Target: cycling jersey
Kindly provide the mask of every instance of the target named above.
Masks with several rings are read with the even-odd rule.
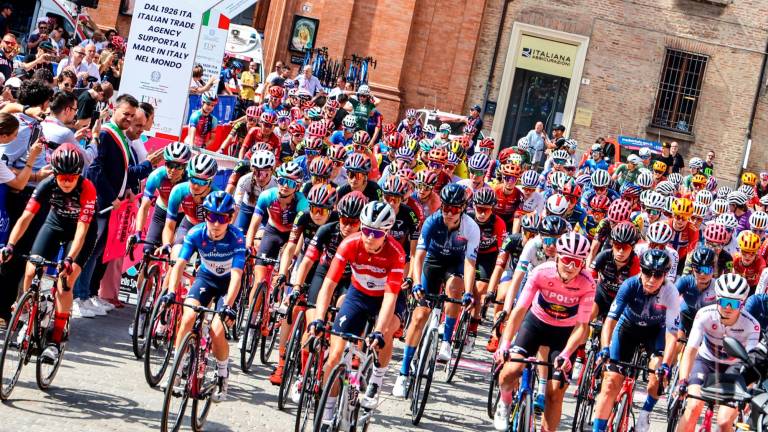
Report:
[[[218,122],[217,118],[211,114],[205,115],[202,110],[195,110],[190,116],[188,125],[195,128],[195,135],[193,138],[193,144],[197,146],[204,146],[210,137],[210,135],[217,126]]]
[[[768,326],[768,294],[756,294],[749,297],[746,302],[744,309],[746,311],[759,322],[761,329],[765,330]]]
[[[349,265],[352,273],[352,286],[362,293],[374,297],[382,297],[386,292],[398,294],[402,285],[405,262],[405,254],[399,243],[388,234],[379,253],[371,254],[366,251],[360,232],[351,235],[342,241],[337,250],[326,277],[337,283],[341,280],[346,266]]]
[[[504,241],[507,230],[505,222],[498,216],[492,214],[490,218],[485,223],[481,222],[476,219],[475,220],[480,230],[480,238],[478,250],[478,255],[493,254],[498,253]]]
[[[151,200],[155,200],[155,204],[160,208],[166,210],[171,191],[176,183],[172,183],[168,177],[166,167],[162,166],[154,170],[149,176],[146,182],[143,197]],[[187,180],[186,170],[179,183]],[[155,194],[157,194],[157,199],[155,199]]]
[[[320,226],[313,221],[309,212],[300,212],[296,217],[290,232],[288,243],[298,244],[299,239],[303,234],[303,241],[300,247],[300,251],[305,251],[317,232]],[[339,219],[335,211],[331,213],[327,222],[333,222]]]
[[[507,258],[506,269],[515,269],[524,247],[523,241],[523,237],[521,233],[511,233],[502,241],[501,250],[507,254]],[[501,266],[505,264],[501,261],[497,260],[496,265]],[[501,260],[500,255],[498,260]]]
[[[590,187],[584,188],[580,204],[585,208],[590,208],[590,203],[592,199],[598,194],[594,189]],[[608,189],[606,194],[610,201],[613,201],[620,198],[620,194],[612,189]]]
[[[378,201],[382,199],[383,194],[381,189],[378,184],[374,181],[369,179],[362,193],[367,198],[369,202],[374,201]],[[337,191],[337,200],[341,200],[346,194],[353,192],[351,185],[347,183],[339,188]]]
[[[273,176],[267,184],[262,187],[253,179],[253,173],[250,172],[239,179],[234,194],[235,203],[241,206],[244,204],[247,206],[254,207],[260,194],[266,190],[277,187],[277,182]]]
[[[544,210],[545,206],[545,200],[542,194],[537,191],[533,191],[526,199],[521,192],[521,201],[516,213],[517,216],[521,216],[525,214],[534,213],[540,213]]]
[[[228,278],[232,269],[243,269],[245,262],[245,248],[244,237],[241,231],[230,224],[222,240],[213,240],[209,237],[207,223],[201,223],[190,229],[185,237],[179,258],[188,261],[196,251],[200,259],[200,267],[197,276],[204,275],[219,278]]]
[[[609,164],[603,159],[596,161],[593,159],[588,159],[578,168],[587,174],[591,173],[599,169],[606,170],[606,172],[609,168]]]
[[[563,216],[571,225],[576,232],[585,232],[586,230],[587,212],[581,207],[577,204],[571,211],[570,213]]]
[[[441,206],[441,201],[438,195],[433,190],[427,199],[423,201],[419,200],[418,192],[413,192],[410,198],[413,202],[417,204],[421,209],[423,214],[423,220],[429,217],[437,211]],[[416,206],[411,206],[414,208]]]
[[[345,146],[353,144],[353,134],[349,134],[351,135],[347,138],[344,136],[345,132],[342,130],[337,130],[332,133],[328,141],[332,144],[341,145]]]
[[[424,211],[422,206],[410,195],[403,199],[405,200],[402,202],[409,207],[415,214],[418,220],[418,224],[417,231],[420,231],[422,225],[425,219]]]
[[[169,196],[166,219],[176,221],[178,217],[179,210],[184,213],[185,217],[192,225],[196,225],[200,223],[204,220],[206,211],[203,206],[203,202],[205,197],[201,197],[200,202],[195,202],[194,198],[190,189],[190,183],[187,180],[174,186]],[[218,190],[215,186],[211,185],[209,193]]]
[[[627,262],[623,267],[618,268],[612,250],[604,250],[598,254],[591,264],[592,276],[596,279],[597,285],[597,290],[606,293],[611,299],[615,298],[621,284],[627,279],[640,273],[640,268],[639,257],[632,252]]]
[[[263,218],[268,216],[270,225],[277,229],[279,232],[286,233],[290,231],[297,216],[300,212],[306,212],[309,208],[309,204],[304,195],[300,192],[295,192],[293,197],[287,208],[283,208],[279,200],[279,195],[278,188],[274,187],[265,191],[259,195],[254,212]]]
[[[753,292],[757,286],[760,277],[763,271],[766,267],[766,262],[762,257],[756,256],[750,265],[746,266],[742,263],[742,259],[741,252],[737,252],[733,257],[733,272],[739,274],[745,278],[752,292]]]
[[[686,275],[678,279],[676,283],[676,287],[682,299],[680,306],[681,314],[685,313],[693,316],[700,309],[705,306],[712,304],[716,301],[715,286],[715,278],[710,281],[709,285],[702,290],[698,288],[695,276],[691,275]]]
[[[244,158],[249,160],[252,154],[254,145],[259,142],[264,142],[269,145],[276,157],[278,156],[281,145],[280,141],[276,134],[272,133],[266,138],[264,135],[261,127],[255,127],[250,129],[243,142],[242,146],[245,150]]]
[[[530,275],[519,297],[516,307],[529,308],[531,313],[545,324],[557,327],[571,327],[581,324],[588,323],[591,315],[595,292],[595,283],[592,277],[584,269],[570,282],[563,282],[557,270],[557,264],[553,262],[547,262],[535,268]]]
[[[51,207],[44,223],[60,230],[75,230],[78,222],[89,224],[92,220],[96,205],[96,190],[91,181],[80,176],[75,187],[69,192],[64,192],[59,186],[54,176],[50,176],[37,185],[24,210],[36,214],[44,204]]]
[[[477,253],[480,240],[480,229],[474,220],[466,214],[462,214],[458,229],[449,230],[443,219],[442,210],[439,210],[425,220],[421,233],[418,240],[417,249],[426,251],[428,256],[435,258],[444,258],[453,262],[463,260],[476,261]]]
[[[622,164],[614,171],[614,175],[617,176],[617,182],[620,186],[626,183],[635,183],[638,176],[639,176],[640,172],[639,168],[636,167],[634,170],[629,170],[627,164]]]
[[[421,123],[417,120],[413,125],[409,125],[406,118],[398,124],[397,129],[397,133],[403,133],[407,137],[418,137],[422,135],[422,127]]]
[[[521,271],[525,273],[548,261],[553,261],[555,257],[549,257],[544,253],[543,248],[542,241],[540,236],[536,236],[524,245],[519,257],[515,271]]]
[[[513,219],[522,199],[522,194],[517,188],[513,188],[510,194],[505,193],[504,189],[504,185],[499,184],[493,188],[497,198],[497,203],[494,209],[494,213],[502,218],[505,222],[509,223],[511,219]]]
[[[664,250],[670,258],[670,269],[667,275],[667,280],[673,283],[677,280],[677,270],[679,262],[679,256],[677,251],[667,244]],[[649,243],[640,243],[635,245],[634,249],[635,255],[642,256],[649,248]]]
[[[419,233],[418,229],[420,224],[420,222],[414,211],[408,206],[402,203],[399,207],[394,225],[390,230],[390,234],[402,246],[407,257],[411,254],[410,246],[410,242],[418,239]]]
[[[699,231],[691,223],[687,222],[683,230],[679,231],[674,228],[672,219],[665,221],[672,229],[673,233],[673,237],[669,244],[678,252],[679,257],[683,258],[696,247],[699,239]]]
[[[667,332],[674,333],[678,330],[679,300],[678,293],[674,285],[666,280],[657,293],[650,295],[645,292],[639,275],[626,280],[620,287],[613,303],[608,313],[608,317],[617,320],[621,324],[625,323],[642,327],[652,327],[665,326]]]
[[[688,339],[687,346],[692,347],[698,347],[697,356],[710,361],[729,365],[736,364],[739,360],[728,355],[725,350],[723,344],[724,337],[729,336],[734,338],[741,343],[748,352],[758,344],[760,336],[760,325],[756,319],[743,309],[734,325],[726,326],[722,324],[718,305],[714,304],[701,308],[697,313]]]

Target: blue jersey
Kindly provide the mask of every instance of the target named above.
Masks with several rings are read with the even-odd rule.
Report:
[[[337,130],[332,133],[329,140],[331,144],[334,144],[346,146],[351,145],[353,141],[353,137],[351,136],[348,138],[344,138],[344,130]]]
[[[309,182],[311,178],[308,168],[308,163],[306,155],[302,155],[293,159],[293,163],[294,162],[299,165],[302,170],[303,178],[303,182]]]
[[[164,210],[166,209],[170,194],[175,184],[171,182],[167,174],[166,166],[161,166],[154,170],[149,176],[146,182],[143,197],[151,200],[155,199],[156,194],[158,198],[155,202],[158,207]],[[185,170],[180,182],[186,181],[187,177]]]
[[[645,292],[639,275],[625,280],[620,287],[608,313],[608,317],[618,321],[618,325],[625,323],[642,327],[666,327],[666,331],[672,333],[677,332],[679,325],[679,297],[677,291],[673,285],[665,279],[664,283],[656,294],[650,295]]]
[[[680,277],[676,282],[676,286],[679,293],[682,297],[682,301],[680,307],[682,312],[687,312],[693,315],[700,309],[705,306],[712,304],[716,301],[715,286],[715,279],[711,280],[709,285],[705,290],[701,291],[698,289],[696,280],[694,276],[690,274]]]
[[[203,113],[202,109],[193,112],[189,119],[188,125],[195,128],[194,144],[200,146],[204,145],[212,132],[218,126],[218,121],[216,117],[211,114],[207,115]]]
[[[453,262],[466,259],[476,261],[480,239],[480,229],[476,222],[468,215],[462,214],[460,225],[457,230],[450,231],[443,221],[442,210],[438,210],[425,220],[417,245],[417,250],[426,250],[429,257],[440,259],[447,259]]]
[[[591,187],[583,188],[583,192],[581,202],[581,206],[585,208],[589,208],[589,204],[591,200],[597,193]],[[607,189],[607,196],[611,202],[615,200],[620,198],[620,194],[612,189]]]
[[[270,224],[281,232],[285,233],[290,232],[294,221],[299,213],[305,212],[309,212],[309,204],[304,195],[300,192],[296,192],[292,202],[288,208],[281,208],[279,199],[278,187],[274,187],[266,190],[259,195],[254,212],[263,218],[268,217]]]
[[[166,216],[166,220],[177,220],[178,214],[181,211],[190,222],[195,225],[203,221],[205,217],[205,211],[203,207],[204,196],[199,203],[196,203],[190,189],[190,184],[188,181],[180,183],[173,187],[169,196]],[[209,192],[219,190],[212,185]]]
[[[198,277],[202,275],[221,279],[229,277],[232,269],[243,269],[246,255],[244,237],[241,231],[233,225],[229,225],[225,236],[220,240],[213,241],[209,236],[206,223],[201,223],[190,229],[185,237],[179,258],[188,261],[196,251],[201,261]]]
[[[581,206],[577,204],[573,209],[570,215],[566,215],[565,218],[577,232],[585,233],[587,226],[587,212]]]
[[[768,328],[768,294],[755,294],[747,299],[744,309],[753,317],[758,321],[762,329]]]
[[[595,161],[594,159],[588,159],[578,168],[581,170],[585,170],[585,172],[592,173],[598,169],[602,169],[607,171],[609,168],[609,164],[604,160]]]

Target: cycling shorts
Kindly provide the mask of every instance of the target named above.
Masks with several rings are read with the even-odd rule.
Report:
[[[148,242],[151,242],[159,246],[162,241],[162,233],[164,229],[167,212],[166,210],[157,205],[154,205],[152,217],[144,239]],[[144,251],[150,251],[154,248],[150,245],[144,245]]]
[[[697,385],[701,386],[704,385],[709,375],[713,374],[738,373],[739,365],[735,365],[719,364],[705,359],[699,356],[698,355],[695,359],[689,375],[689,385]]]
[[[428,255],[425,260],[422,273],[421,282],[423,288],[427,294],[436,296],[440,294],[441,286],[452,276],[463,277],[464,264],[463,260],[452,262],[440,262],[439,259],[431,257]]]
[[[372,330],[381,307],[384,296],[376,297],[369,296],[352,287],[347,292],[344,300],[333,324],[333,332],[350,333],[356,335],[361,335],[366,330],[366,326],[370,321]],[[395,307],[395,314],[402,322],[406,308],[405,302],[399,295]]]
[[[286,244],[289,238],[290,232],[281,232],[271,225],[268,225],[264,230],[264,234],[259,246],[256,261],[256,265],[272,265],[261,258],[278,259],[280,250],[284,244]]]
[[[254,206],[250,206],[242,202],[239,207],[238,215],[235,221],[235,226],[241,229],[244,234],[248,231],[251,219],[254,212]]]
[[[680,315],[680,330],[682,330],[687,337],[691,331],[694,319],[697,311],[689,310],[681,310]]]
[[[209,276],[202,272],[198,272],[194,282],[190,288],[186,297],[194,299],[199,301],[201,306],[206,307],[214,300],[216,300],[216,309],[218,310],[223,306],[224,298],[227,293],[230,281],[230,278],[216,278]]]
[[[493,251],[492,253],[482,254],[478,254],[476,262],[476,280],[482,282],[488,282],[490,279],[494,269],[496,260],[498,253]]]
[[[598,285],[595,295],[595,303],[598,308],[598,318],[602,318],[606,317],[613,302],[615,298],[615,292],[613,297],[606,291],[608,290],[603,289]]]
[[[177,226],[176,230],[173,244],[174,246],[178,245],[182,245],[186,236],[188,232],[194,225],[189,219],[185,217]]]
[[[529,311],[525,317],[512,344],[511,353],[520,354],[526,358],[535,356],[541,346],[549,347],[549,352],[547,361],[553,363],[558,354],[564,349],[573,330],[573,327],[557,327],[549,325],[539,319]],[[552,379],[552,368],[548,368],[547,375],[547,379]],[[575,361],[575,352],[571,357],[571,362]]]
[[[75,230],[66,230],[55,227],[51,224],[46,222],[42,226],[38,232],[30,251],[30,255],[38,255],[50,261],[57,261],[59,257],[59,250],[61,243],[64,243],[64,257],[70,248],[75,235]],[[97,225],[95,219],[89,226],[80,252],[74,261],[78,266],[83,267],[93,251],[97,237]]]
[[[615,362],[618,361],[628,363],[632,361],[636,349],[641,346],[645,348],[645,350],[653,355],[659,355],[663,352],[665,345],[665,328],[663,325],[650,327],[639,326],[620,321],[614,329],[610,345],[610,359]],[[623,369],[617,365],[609,365],[609,370],[625,375]]]
[[[307,296],[307,302],[311,304],[315,304],[329,268],[328,266],[318,264],[311,279],[311,284]],[[351,283],[351,277],[342,277],[337,285],[332,298],[334,300],[347,293],[347,291]],[[331,305],[335,304],[333,301]]]

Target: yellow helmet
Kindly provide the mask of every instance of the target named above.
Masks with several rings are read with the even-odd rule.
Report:
[[[705,175],[701,174],[696,174],[692,177],[691,182],[692,184],[702,186],[702,187],[706,185],[707,181],[707,177]]]
[[[753,187],[756,185],[757,181],[757,175],[754,173],[750,172],[746,172],[742,174],[741,178],[742,184],[748,185]]]
[[[665,174],[667,171],[667,165],[665,162],[657,160],[653,164],[653,171],[654,171],[661,174]]]
[[[744,230],[739,234],[738,239],[738,244],[741,251],[745,253],[756,253],[760,246],[760,237],[755,233],[750,230]]]
[[[673,201],[671,206],[671,210],[674,216],[681,216],[687,219],[692,215],[693,211],[693,204],[689,199],[685,198],[678,198]]]

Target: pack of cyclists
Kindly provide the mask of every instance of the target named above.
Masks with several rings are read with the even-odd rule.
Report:
[[[218,311],[209,328],[216,380],[210,396],[215,403],[227,399],[231,339],[238,339],[241,353],[249,352],[247,336],[271,340],[278,347],[276,364],[268,380],[298,403],[306,389],[311,350],[326,349],[318,374],[324,409],[315,413],[317,430],[331,430],[343,396],[328,378],[348,353],[349,334],[364,339],[363,348],[377,353],[360,394],[360,408],[375,411],[386,379],[391,380],[395,398],[412,398],[423,393],[418,383],[433,308],[444,305],[434,362],[446,365],[475,350],[481,324],[496,325],[483,346],[491,353],[498,394],[492,417],[495,430],[506,430],[519,423],[521,392],[532,392],[542,431],[555,431],[561,424],[563,403],[569,384],[581,386],[585,368],[600,364],[593,414],[588,423],[595,432],[613,429],[617,396],[633,367],[649,370],[645,399],[633,425],[638,432],[650,430],[650,414],[664,395],[699,395],[712,377],[734,370],[741,362],[724,352],[724,337],[734,337],[749,351],[758,350],[767,321],[768,196],[758,196],[758,174],[744,173],[737,189],[722,186],[702,172],[702,159],[691,158],[687,175],[676,173],[645,149],[612,166],[594,146],[581,162],[574,160],[575,140],[566,140],[548,156],[545,170],[531,164],[525,137],[495,155],[493,138],[470,139],[476,132],[469,123],[463,135],[450,138],[450,125],[435,127],[416,123],[413,109],[399,125],[384,125],[380,134],[368,130],[367,117],[374,108],[369,87],[362,85],[346,107],[329,102],[322,107],[272,86],[269,101],[249,108],[237,125],[243,139],[228,138],[226,152],[242,157],[223,191],[212,183],[219,170],[215,157],[183,142],[166,146],[163,163],[147,179],[129,251],[141,244],[148,255],[169,260],[156,301],[159,305],[187,304],[174,327],[165,320],[151,329],[156,335],[173,328],[175,349],[196,324],[200,305]],[[37,234],[31,253],[59,263],[60,282],[55,313],[41,355],[54,363],[68,341],[71,288],[94,242],[93,214],[97,211],[94,186],[82,176],[83,158],[76,148],[62,144],[51,157],[54,176],[40,183],[0,255],[6,262],[43,201],[51,203],[46,222]],[[677,425],[680,431],[692,430],[705,405],[692,397]],[[738,409],[724,405],[718,414],[720,430],[732,430]],[[173,397],[183,397],[189,376],[175,375],[167,384]],[[29,287],[35,269],[30,263],[24,284]],[[212,108],[217,98],[205,96],[204,105]],[[346,108],[350,111],[336,124],[337,112]],[[585,362],[590,351],[598,362]],[[254,309],[257,319],[242,312]]]

